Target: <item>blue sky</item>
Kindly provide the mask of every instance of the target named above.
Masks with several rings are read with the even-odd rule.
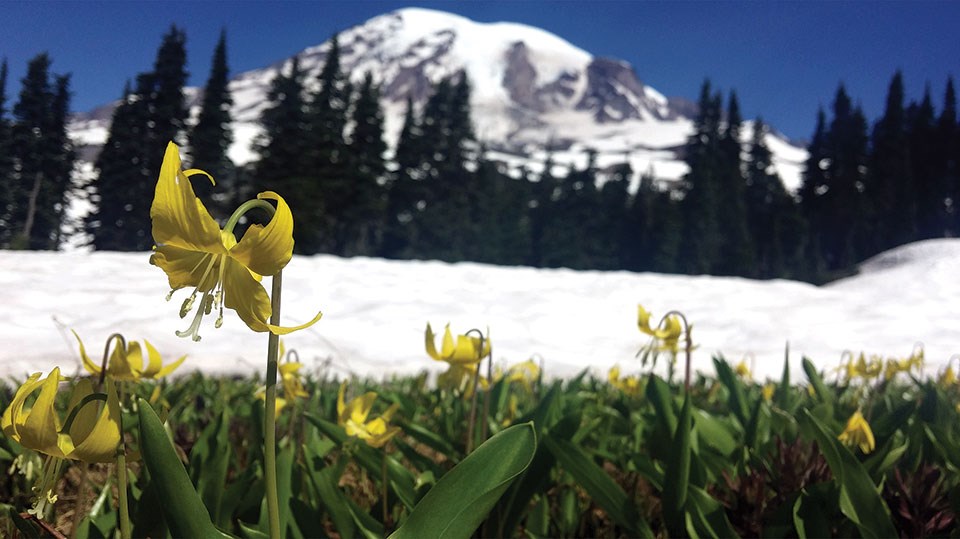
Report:
[[[491,2],[289,1],[118,2],[0,1],[0,56],[8,59],[10,74],[6,90],[9,105],[15,102],[27,61],[42,50],[50,53],[55,73],[72,73],[73,110],[86,110],[119,97],[126,80],[151,67],[162,36],[173,22],[186,30],[190,84],[201,85],[206,81],[213,49],[221,27],[228,29],[228,59],[232,73],[262,67],[327,39],[334,33],[385,12],[413,5],[450,11],[481,22],[513,21],[543,28],[596,55],[624,59],[633,65],[641,80],[666,95],[695,99],[705,76],[724,92],[736,88],[745,118],[760,115],[791,138],[810,138],[818,106],[828,107],[841,80],[852,97],[861,103],[872,123],[882,113],[887,87],[895,69],[903,69],[908,99],[919,99],[929,81],[937,110],[941,109],[946,77],[960,75],[960,2],[814,2],[760,1],[666,2],[641,1],[545,2],[531,0]]]

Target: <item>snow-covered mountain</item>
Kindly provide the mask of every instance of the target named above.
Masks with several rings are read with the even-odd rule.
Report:
[[[393,146],[400,130],[408,96],[421,106],[428,97],[433,83],[464,70],[472,85],[472,111],[476,132],[489,150],[489,157],[503,161],[515,169],[525,165],[537,173],[550,150],[558,166],[585,166],[588,149],[596,152],[597,165],[602,168],[629,159],[635,172],[652,171],[659,179],[677,179],[687,170],[677,153],[692,131],[693,102],[680,98],[667,98],[640,80],[630,64],[614,59],[597,57],[544,30],[516,23],[480,23],[446,12],[409,7],[379,16],[339,33],[342,67],[357,82],[369,71],[382,86],[382,103],[385,111],[388,143]],[[229,84],[234,98],[235,142],[229,154],[239,165],[254,158],[249,145],[260,130],[257,124],[271,80],[288,64],[286,60],[264,68],[238,74]],[[90,156],[106,139],[112,104],[77,116],[71,124],[71,134]],[[775,133],[766,137],[775,157],[775,165],[788,188],[796,188],[806,152]],[[315,82],[331,45],[329,41],[297,54],[309,82]],[[195,112],[199,101],[197,88],[186,91]],[[746,141],[752,136],[752,124],[747,122],[743,131]]]

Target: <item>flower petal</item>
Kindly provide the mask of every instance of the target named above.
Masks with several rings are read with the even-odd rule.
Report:
[[[18,430],[19,442],[25,447],[53,456],[61,457],[64,455],[57,445],[58,432],[60,428],[60,421],[54,408],[57,391],[60,380],[60,371],[58,367],[53,369],[46,379],[42,381],[40,393]]]
[[[159,267],[167,274],[170,288],[174,290],[187,287],[197,287],[202,292],[210,291],[214,286],[219,268],[218,257],[209,253],[193,251],[169,245],[163,245],[156,248],[150,259],[150,263]]]
[[[269,191],[258,194],[258,199],[268,199],[277,201],[276,213],[265,227],[257,225],[249,227],[238,244],[230,249],[230,255],[244,265],[260,275],[274,275],[283,269],[290,260],[292,256],[294,244],[293,235],[293,219],[292,214],[284,199],[274,192]]]
[[[437,351],[435,345],[435,335],[428,321],[425,333],[425,341],[426,351],[431,358],[438,361],[442,361],[442,357],[440,355]]]
[[[86,436],[81,439],[72,436],[75,447],[73,451],[66,455],[69,458],[89,462],[111,462],[115,459],[120,439],[120,417],[121,413],[119,401],[113,380],[108,377],[106,383],[107,404],[100,411],[96,423]]]
[[[5,410],[0,421],[4,435],[19,442],[20,439],[19,430],[23,425],[29,412],[23,413],[23,407],[26,400],[43,382],[40,379],[41,373],[37,372],[29,376],[27,380],[17,390],[11,402]]]
[[[193,251],[220,253],[224,252],[220,239],[220,228],[193,191],[189,178],[182,172],[178,146],[170,142],[167,146],[156,187],[154,200],[150,212],[154,240],[159,245],[170,245]]]
[[[235,310],[240,318],[253,330],[259,332],[265,332],[270,331],[267,322],[271,314],[270,300],[264,288],[245,266],[230,257],[226,257],[223,278],[224,304],[227,308]]]
[[[141,377],[145,378],[156,379],[161,378],[170,374],[180,366],[185,360],[187,356],[183,356],[176,361],[165,366],[162,365],[162,359],[159,353],[153,345],[146,340],[143,340],[148,352],[148,367],[141,373]]]
[[[95,375],[99,375],[101,371],[101,367],[92,361],[87,354],[84,346],[79,336],[72,328],[71,331],[79,343],[79,350],[84,368],[91,374]]]
[[[368,392],[361,396],[353,399],[346,405],[344,412],[352,421],[358,424],[365,424],[368,416],[377,397],[376,392]]]

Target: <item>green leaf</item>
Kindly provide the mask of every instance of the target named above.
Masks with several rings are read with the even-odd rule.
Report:
[[[408,509],[416,505],[417,495],[414,487],[415,479],[413,473],[392,457],[387,456],[388,477],[396,495]],[[382,453],[370,447],[364,443],[358,443],[354,449],[354,454],[359,464],[375,477],[380,477],[382,473]],[[341,446],[350,439],[342,428],[336,424],[310,414],[303,415],[324,434]]]
[[[723,385],[727,388],[729,395],[729,407],[745,429],[749,420],[748,414],[749,412],[744,391],[743,385],[739,377],[722,357],[714,357],[713,360],[718,378]]]
[[[692,416],[698,433],[702,442],[711,447],[721,454],[727,456],[731,454],[737,447],[737,443],[733,433],[731,431],[731,426],[702,410],[699,410]]]
[[[880,496],[878,490],[866,470],[855,456],[844,446],[808,411],[804,410],[801,419],[814,437],[830,467],[840,488],[840,506],[842,513],[854,523],[864,538],[896,537],[898,534],[891,520],[889,509]]]
[[[833,394],[829,391],[816,368],[810,360],[805,357],[802,360],[802,367],[814,389],[816,395],[819,401],[832,409],[834,398]]]
[[[197,489],[213,521],[220,525],[228,525],[230,515],[221,513],[221,502],[223,497],[232,448],[228,436],[229,419],[225,409],[215,421],[209,424],[203,431],[191,451],[191,467]]]
[[[651,374],[647,384],[645,392],[648,399],[655,409],[657,419],[664,432],[668,435],[675,431],[677,422],[674,405],[669,386],[659,377]]]
[[[816,492],[810,493],[804,491],[797,499],[793,507],[793,516],[795,528],[800,539],[830,537],[831,531],[828,519],[830,506],[824,501],[823,496]]]
[[[532,422],[508,428],[493,436],[442,477],[414,508],[406,520],[390,537],[397,539],[430,537],[451,539],[458,538],[469,539],[508,487],[529,465],[537,448],[536,435]]]
[[[672,443],[673,450],[667,458],[662,497],[664,518],[671,535],[676,536],[682,535],[685,530],[684,507],[687,500],[687,495],[690,479],[691,457],[691,434],[692,428],[690,399],[688,394],[685,398]]]
[[[630,532],[630,535],[652,536],[646,524],[642,522],[637,509],[633,502],[623,490],[609,475],[578,447],[568,440],[556,439],[549,435],[545,435],[542,440],[544,445],[554,455],[561,465],[600,507],[609,515],[612,520]]]
[[[151,480],[156,484],[158,497],[161,501],[159,509],[163,514],[172,535],[178,537],[194,537],[215,538],[224,536],[213,524],[206,508],[196,491],[167,434],[159,418],[147,401],[138,397],[139,435],[143,462],[149,472]]]
[[[790,381],[789,358],[789,343],[785,354],[783,371],[780,383],[775,392],[774,399],[777,406],[784,410],[789,409],[790,405],[789,392],[790,394]]]

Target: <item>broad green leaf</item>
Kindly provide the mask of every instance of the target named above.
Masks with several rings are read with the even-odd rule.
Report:
[[[722,455],[728,456],[736,449],[737,445],[731,426],[703,410],[699,410],[692,416],[699,436],[703,443],[713,448]]]
[[[685,398],[672,440],[673,451],[667,457],[662,498],[664,518],[671,535],[679,536],[686,531],[684,513],[690,479],[691,457],[691,438],[692,432],[691,405],[688,393]]]
[[[786,348],[784,360],[784,366],[780,383],[775,392],[774,399],[777,406],[784,410],[788,410],[790,406],[790,401],[789,397],[790,389],[789,349],[789,342]]]
[[[568,440],[556,439],[549,435],[545,435],[542,440],[544,446],[548,448],[562,466],[587,493],[599,507],[609,515],[611,519],[634,535],[648,536],[649,529],[640,517],[639,512],[633,502],[623,490],[609,475],[578,447]]]
[[[655,408],[657,420],[668,436],[675,431],[677,421],[675,412],[674,403],[669,386],[662,379],[655,375],[651,374],[647,384],[645,392],[648,399]]]
[[[796,500],[793,507],[794,526],[800,539],[830,537],[831,533],[830,526],[827,517],[829,515],[828,508],[821,497],[804,492]]]
[[[894,537],[899,536],[892,523],[888,507],[882,499],[876,486],[865,469],[856,457],[819,423],[820,422],[805,409],[801,417],[816,440],[840,488],[840,509],[856,526],[863,537],[868,538]]]
[[[465,458],[438,481],[436,485],[423,497],[400,527],[390,537],[397,539],[414,538],[424,538],[469,539],[508,487],[530,464],[537,447],[536,435],[533,423],[526,423],[508,428],[493,436]]]
[[[168,436],[159,418],[147,401],[138,398],[139,429],[141,450],[143,462],[150,474],[151,481],[157,485],[157,494],[161,502],[159,509],[163,514],[172,535],[178,537],[193,537],[216,538],[225,536],[213,524],[206,508],[196,491]]]

